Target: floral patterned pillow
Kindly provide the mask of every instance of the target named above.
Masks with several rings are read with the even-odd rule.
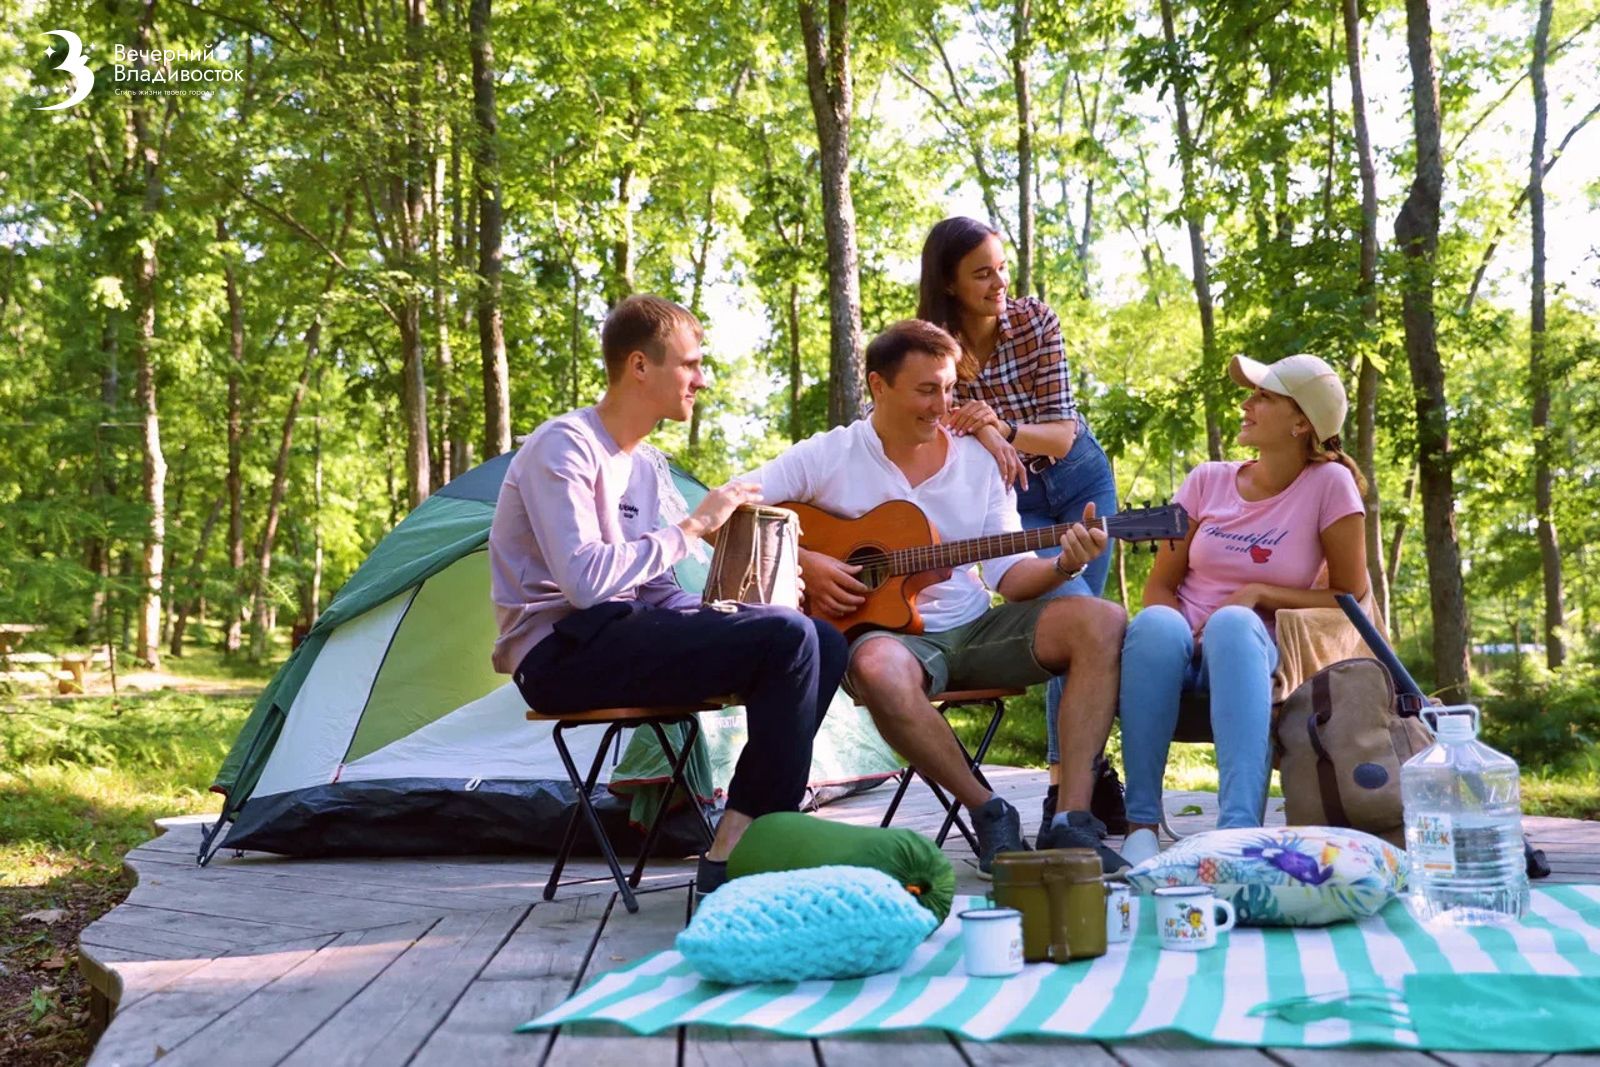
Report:
[[[1373,915],[1404,889],[1408,871],[1405,853],[1378,837],[1352,829],[1312,826],[1218,830],[1194,835],[1132,869],[1126,878],[1140,893],[1171,885],[1213,885],[1219,897],[1231,898],[1240,925],[1277,926],[1316,926]]]

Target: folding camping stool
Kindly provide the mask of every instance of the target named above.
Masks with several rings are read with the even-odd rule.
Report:
[[[969,752],[957,736],[957,741],[975,777],[986,788],[992,788],[983,773],[981,765],[1004,717],[1006,699],[1024,694],[1022,689],[999,688],[946,691],[929,698],[942,716],[947,716],[951,708],[989,706],[991,714],[987,727],[976,749]],[[913,777],[921,777],[947,812],[936,838],[937,843],[942,847],[952,827],[958,829],[976,855],[980,850],[975,836],[959,814],[959,806],[934,782],[913,765],[909,764],[901,776],[899,786],[879,826],[886,827],[890,825]]]
[[[525,715],[529,721],[554,723],[553,740],[577,796],[577,807],[572,815],[543,895],[545,900],[552,900],[560,883],[561,874],[575,843],[581,822],[586,822],[611,870],[628,912],[639,911],[634,892],[667,816],[676,789],[681,786],[698,818],[708,849],[715,835],[683,772],[700,732],[697,712],[720,710],[726,703],[714,700],[696,704],[649,707],[620,707],[551,714],[530,710]],[[654,733],[671,770],[659,809],[649,825],[632,873],[625,878],[613,847],[605,833],[591,799],[603,762],[615,739],[623,730],[649,726]],[[581,778],[562,733],[569,728],[603,724],[607,728],[586,778]],[[688,727],[681,751],[675,752],[663,727],[680,723]]]

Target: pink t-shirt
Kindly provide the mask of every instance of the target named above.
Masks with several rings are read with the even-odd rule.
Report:
[[[1238,475],[1244,462],[1206,462],[1192,470],[1174,496],[1199,526],[1189,546],[1188,570],[1176,592],[1183,614],[1192,627],[1201,625],[1233,592],[1252,582],[1305,590],[1326,584],[1326,565],[1320,535],[1333,522],[1352,514],[1364,514],[1364,506],[1352,474],[1338,462],[1311,463],[1286,489],[1264,500],[1247,501],[1239,494]],[[1261,613],[1271,631],[1271,613]]]

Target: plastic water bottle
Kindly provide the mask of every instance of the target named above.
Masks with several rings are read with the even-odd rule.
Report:
[[[1522,838],[1519,769],[1513,759],[1476,740],[1480,714],[1475,706],[1428,708],[1422,713],[1434,730],[1435,743],[1402,765],[1401,776],[1406,842],[1411,868],[1411,908],[1420,920],[1436,925],[1471,926],[1516,922],[1527,905],[1528,890]]]

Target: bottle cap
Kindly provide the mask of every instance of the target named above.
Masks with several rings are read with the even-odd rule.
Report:
[[[1438,740],[1446,742],[1462,742],[1472,740],[1476,734],[1476,726],[1473,715],[1465,712],[1441,713],[1436,716],[1436,736]]]

